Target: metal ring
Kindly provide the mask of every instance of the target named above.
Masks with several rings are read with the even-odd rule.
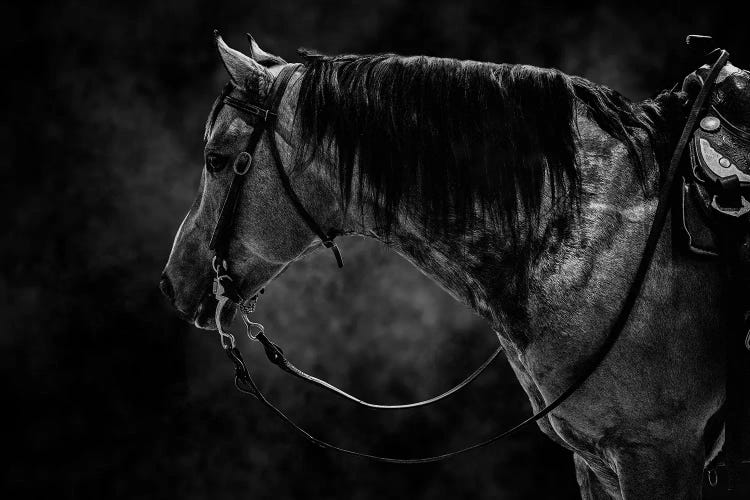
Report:
[[[214,318],[222,347],[226,349],[236,347],[236,342],[235,337],[229,332],[225,332],[221,323],[221,315],[225,306],[228,301],[226,297],[219,299],[219,300],[214,313]]]
[[[711,487],[716,487],[718,483],[718,476],[717,472],[715,468],[712,468],[707,471],[707,476],[708,482]]]
[[[226,271],[227,269],[227,263],[225,259],[222,259],[221,263],[217,264],[217,260],[219,259],[218,255],[215,255],[212,260],[212,265],[213,271],[217,274],[219,274],[219,267],[220,267]]]
[[[251,166],[252,162],[252,156],[248,152],[244,151],[239,154],[235,160],[233,165],[233,169],[236,174],[241,176],[246,174],[249,170]],[[238,170],[238,165],[243,157],[247,157],[244,170]]]
[[[236,347],[236,341],[233,335],[225,332],[220,332],[220,343],[224,349],[232,349]]]
[[[264,326],[259,323],[250,321],[243,313],[242,318],[246,328],[246,334],[251,340],[255,341],[259,341],[257,337],[262,333],[264,333]],[[257,330],[257,333],[253,334],[253,328]]]

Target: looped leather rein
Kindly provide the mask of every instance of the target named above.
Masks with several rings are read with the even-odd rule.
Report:
[[[310,384],[327,390],[343,398],[368,408],[382,410],[399,410],[410,409],[427,406],[451,396],[470,384],[492,363],[503,350],[502,347],[498,347],[487,360],[459,384],[439,395],[419,402],[397,405],[387,405],[367,402],[354,396],[323,380],[308,374],[295,366],[286,358],[282,349],[268,338],[262,331],[255,338],[264,348],[267,358],[274,364],[284,371]]]

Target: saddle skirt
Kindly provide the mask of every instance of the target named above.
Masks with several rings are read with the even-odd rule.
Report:
[[[718,255],[718,247],[712,227],[716,225],[717,217],[729,216],[738,218],[750,213],[750,73],[727,63],[715,85],[699,124],[691,138],[689,171],[685,172],[675,212],[682,239],[692,253],[709,256]],[[683,89],[690,97],[701,87],[709,68],[705,66],[687,76],[683,84]]]

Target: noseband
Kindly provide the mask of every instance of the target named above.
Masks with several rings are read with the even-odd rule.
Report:
[[[728,53],[722,50],[713,64],[703,86],[695,99],[667,170],[664,174],[656,212],[636,273],[618,314],[600,348],[582,367],[580,376],[564,391],[544,408],[513,427],[486,440],[453,452],[430,457],[407,459],[383,457],[341,448],[318,439],[300,427],[266,399],[251,377],[233,336],[224,330],[221,323],[221,314],[228,301],[236,304],[240,309],[250,338],[261,343],[269,360],[285,371],[314,385],[324,388],[359,404],[377,409],[394,410],[423,406],[433,403],[453,394],[470,383],[498,356],[503,348],[498,348],[482,366],[456,387],[437,397],[424,401],[407,405],[379,405],[362,401],[327,383],[301,371],[287,360],[281,348],[266,336],[262,326],[249,320],[249,316],[253,311],[257,295],[246,302],[228,274],[227,253],[233,220],[241,187],[250,168],[255,150],[264,132],[269,131],[269,143],[274,163],[287,195],[299,215],[327,248],[332,250],[340,268],[343,264],[339,250],[333,240],[337,233],[325,233],[305,208],[294,191],[283,164],[274,135],[274,129],[278,119],[278,109],[287,86],[298,66],[286,66],[276,79],[263,107],[247,103],[230,96],[227,90],[221,96],[222,103],[255,116],[254,129],[244,150],[235,158],[233,166],[234,173],[210,242],[210,248],[214,251],[213,268],[216,275],[214,281],[214,293],[217,300],[216,323],[225,352],[234,365],[236,387],[242,392],[256,398],[293,429],[317,446],[347,454],[387,463],[410,464],[435,462],[486,446],[526,428],[550,413],[581,387],[607,356],[622,332],[638,297],[654,254],[669,211],[671,194],[680,162],[704,105],[705,100],[728,57]]]

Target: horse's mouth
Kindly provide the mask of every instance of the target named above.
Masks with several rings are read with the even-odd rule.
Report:
[[[192,322],[195,327],[206,330],[217,330],[215,315],[218,306],[218,302],[211,290],[207,290],[197,308]],[[236,307],[233,303],[229,302],[222,308],[221,319],[223,325],[227,325],[231,323],[236,311]]]
[[[184,314],[183,317],[197,328],[207,330],[217,330],[216,319],[215,315],[219,303],[213,291],[213,282],[206,289],[192,316]],[[232,322],[238,309],[237,304],[227,300],[221,312],[221,322],[223,326],[230,325]],[[264,291],[263,286],[256,286],[251,289],[251,298],[243,300],[243,310],[254,309],[254,304]],[[244,283],[240,283],[240,290],[245,288]],[[283,271],[289,266],[285,266]]]

